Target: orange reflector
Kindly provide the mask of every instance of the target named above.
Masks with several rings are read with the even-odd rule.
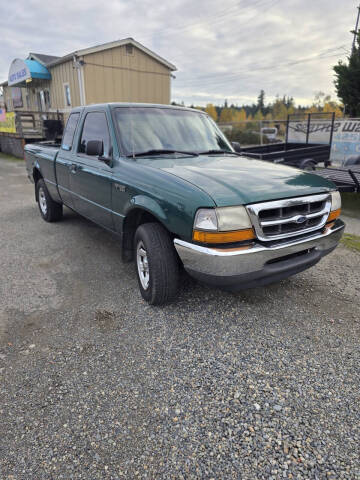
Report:
[[[211,232],[195,230],[193,232],[193,240],[198,242],[205,243],[213,244],[218,243],[227,243],[238,242],[242,241],[251,240],[255,238],[255,234],[253,229],[246,229],[242,230],[226,232]]]
[[[328,222],[332,221],[339,217],[341,213],[341,209],[336,209],[338,210],[335,210],[331,212],[330,213],[328,218],[327,221]]]

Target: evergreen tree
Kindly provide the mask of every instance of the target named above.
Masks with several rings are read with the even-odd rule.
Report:
[[[265,102],[265,94],[264,90],[261,90],[259,95],[258,98],[257,107],[257,111],[260,110],[262,114],[263,112],[264,114]]]
[[[347,64],[341,61],[333,68],[335,72],[335,85],[338,97],[341,99],[345,107],[345,112],[352,117],[360,117],[360,33],[358,33],[355,46],[349,58]]]

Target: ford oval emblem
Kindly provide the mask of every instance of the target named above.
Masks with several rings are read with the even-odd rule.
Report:
[[[305,222],[306,221],[306,217],[304,216],[300,216],[296,219],[296,223],[301,224]]]

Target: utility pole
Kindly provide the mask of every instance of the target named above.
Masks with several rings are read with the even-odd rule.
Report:
[[[360,16],[360,5],[357,7],[358,11],[357,18],[354,33],[354,35],[352,47],[352,53],[353,53],[355,48],[357,35],[358,33],[359,22]]]

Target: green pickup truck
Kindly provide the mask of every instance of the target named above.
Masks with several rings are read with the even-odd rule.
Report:
[[[176,296],[181,266],[199,281],[233,290],[264,285],[288,277],[314,265],[337,246],[345,225],[339,218],[341,207],[340,195],[332,182],[293,168],[247,158],[237,154],[207,113],[192,109],[161,105],[111,103],[74,108],[69,116],[61,145],[29,144],[24,148],[28,178],[35,184],[35,196],[43,220],[50,222],[61,220],[64,205],[118,235],[124,260],[135,259],[139,288],[144,299],[152,304],[163,304]]]

